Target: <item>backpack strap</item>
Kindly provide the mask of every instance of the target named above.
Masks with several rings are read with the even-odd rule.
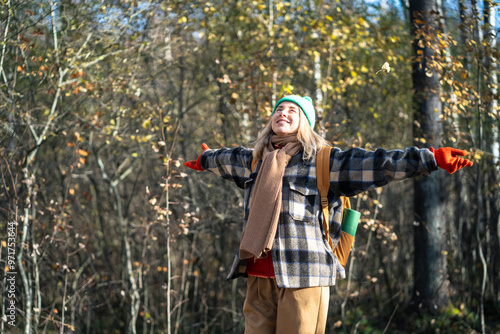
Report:
[[[251,171],[253,172],[255,169],[259,161],[260,160],[253,159],[251,165]]]
[[[329,175],[330,171],[330,160],[331,146],[323,146],[320,151],[317,155],[316,168],[317,185],[321,198],[321,203],[323,215],[323,222],[325,234],[332,250],[333,250],[333,243],[331,238],[329,234],[329,215],[328,198],[327,198],[330,185],[330,179]],[[350,202],[348,197],[340,196],[343,204],[343,208],[351,208]],[[342,219],[343,217],[343,211],[342,213]]]
[[[333,251],[333,243],[331,238],[329,234],[329,214],[328,199],[327,197],[329,189],[330,183],[329,173],[330,171],[330,158],[331,146],[323,146],[317,155],[316,159],[316,169],[317,185],[321,198],[321,203],[323,215],[323,222],[325,234],[329,244]]]

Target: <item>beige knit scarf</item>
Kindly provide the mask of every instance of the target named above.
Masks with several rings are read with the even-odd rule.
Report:
[[[261,167],[257,177],[249,207],[249,215],[240,245],[239,254],[240,259],[247,259],[253,257],[257,258],[266,257],[268,252],[271,250],[278,224],[282,200],[282,186],[285,168],[292,157],[299,153],[303,146],[297,140],[296,133],[291,135],[281,136],[273,136],[269,145],[264,150]],[[278,149],[273,146],[283,147]]]

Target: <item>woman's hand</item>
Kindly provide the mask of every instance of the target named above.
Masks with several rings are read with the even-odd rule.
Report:
[[[468,167],[473,165],[473,162],[467,159],[458,156],[464,156],[468,153],[466,151],[448,147],[438,148],[440,149],[436,150],[432,147],[429,149],[434,153],[436,162],[439,167],[446,170],[447,172],[451,174],[464,167]]]
[[[190,161],[186,161],[184,164],[185,166],[190,168],[194,170],[203,171],[205,170],[201,168],[200,162],[201,156],[203,154],[200,154],[197,159],[196,161],[192,160]],[[204,143],[203,143],[201,147],[202,147],[202,153],[210,148]]]

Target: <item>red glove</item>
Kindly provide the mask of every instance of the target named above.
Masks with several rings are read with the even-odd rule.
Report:
[[[205,170],[201,168],[200,162],[201,156],[203,154],[200,154],[196,161],[192,160],[193,161],[187,161],[183,164],[186,166],[192,169],[200,171],[204,171]],[[210,148],[204,143],[201,145],[203,151],[202,153]]]
[[[464,167],[468,167],[473,165],[473,162],[467,159],[458,156],[464,156],[468,153],[466,151],[447,147],[440,148],[436,151],[432,146],[430,149],[433,154],[434,152],[436,162],[439,167],[446,170],[451,174]]]

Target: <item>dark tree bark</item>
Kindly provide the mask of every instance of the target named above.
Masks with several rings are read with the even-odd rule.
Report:
[[[414,180],[414,207],[415,221],[414,240],[415,246],[414,269],[414,291],[413,300],[419,309],[427,311],[439,311],[447,302],[448,293],[447,268],[445,253],[445,222],[443,173],[440,171],[432,173],[429,177],[421,177]],[[414,38],[413,47],[416,60],[413,64],[412,76],[414,92],[413,98],[415,111],[414,120],[414,134],[415,144],[421,147],[423,145],[437,147],[441,146],[442,125],[440,119],[442,108],[440,93],[439,73],[435,71],[433,65],[438,47],[433,47],[439,42],[437,34],[439,21],[436,15],[437,10],[436,0],[410,0],[411,31]]]

